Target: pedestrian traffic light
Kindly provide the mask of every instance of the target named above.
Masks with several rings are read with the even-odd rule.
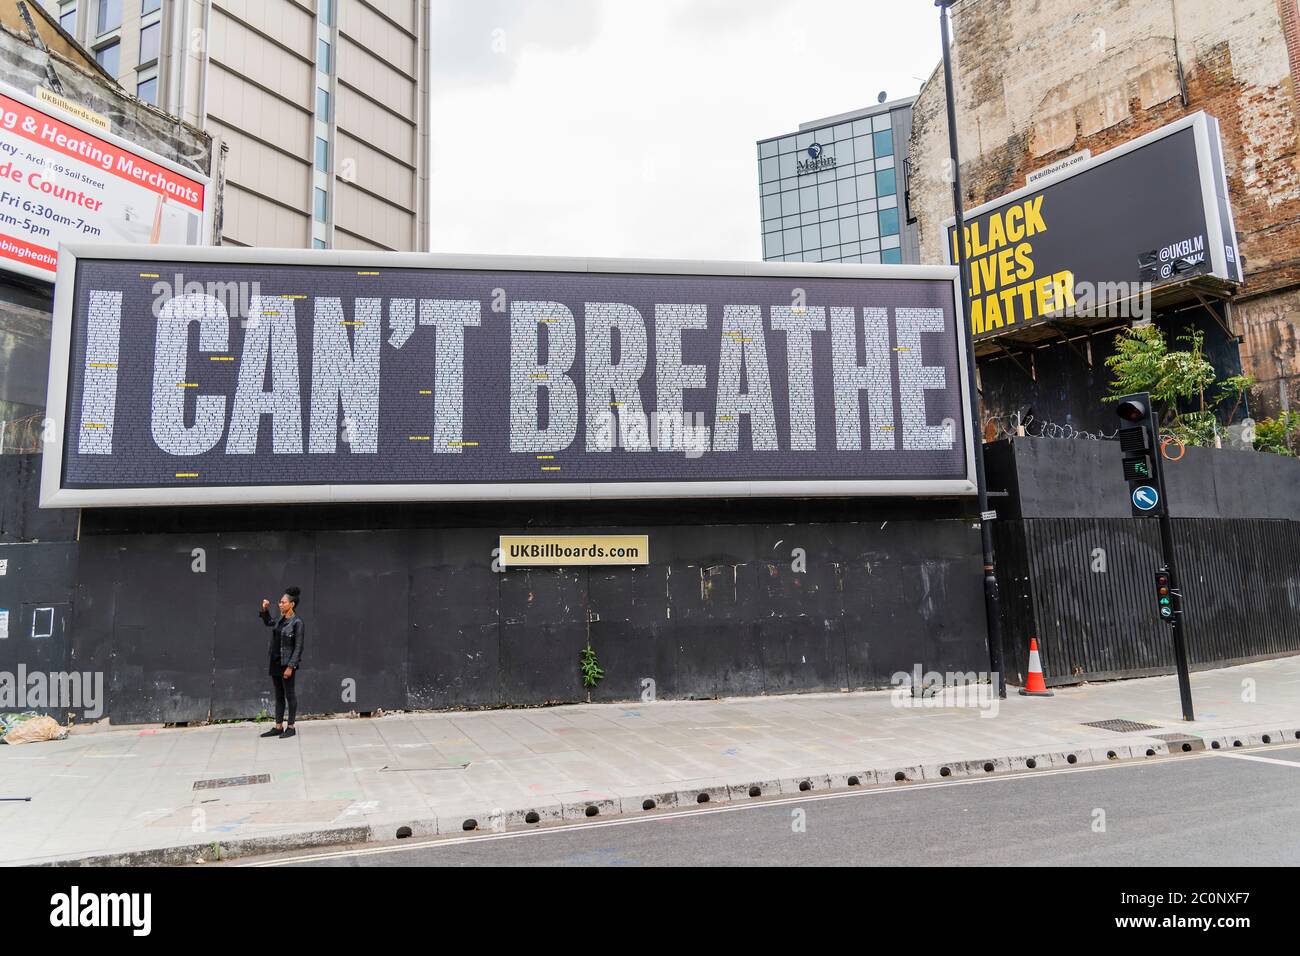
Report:
[[[1167,623],[1172,623],[1174,614],[1172,599],[1172,592],[1171,577],[1167,570],[1162,568],[1155,573],[1158,608],[1161,619]]]
[[[1123,477],[1128,484],[1132,514],[1139,517],[1163,514],[1164,510],[1159,477],[1158,448],[1158,435],[1149,397],[1145,392],[1122,397],[1116,407],[1116,414],[1128,424],[1120,428],[1118,434],[1122,454]]]

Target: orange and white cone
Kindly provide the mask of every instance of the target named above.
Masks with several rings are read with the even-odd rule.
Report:
[[[1028,671],[1026,686],[1019,690],[1020,694],[1026,696],[1054,696],[1054,692],[1046,688],[1040,660],[1036,638],[1031,638]]]

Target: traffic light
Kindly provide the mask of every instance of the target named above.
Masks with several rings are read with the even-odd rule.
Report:
[[[1174,616],[1171,587],[1171,577],[1167,570],[1162,568],[1155,573],[1158,608],[1161,619],[1167,623],[1172,623]]]
[[[1158,454],[1158,432],[1149,397],[1145,392],[1122,397],[1116,407],[1116,414],[1128,424],[1120,428],[1118,433],[1123,457],[1123,475],[1128,484],[1132,514],[1137,517],[1158,516],[1164,513],[1165,504],[1162,500],[1160,488]]]

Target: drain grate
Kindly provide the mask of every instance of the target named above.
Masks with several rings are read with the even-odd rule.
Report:
[[[1118,718],[1091,722],[1086,722],[1082,725],[1124,733],[1161,729],[1156,725],[1152,725],[1129,720]]]
[[[192,790],[202,790],[231,787],[245,786],[258,784],[269,783],[271,778],[270,774],[238,776],[194,781]]]

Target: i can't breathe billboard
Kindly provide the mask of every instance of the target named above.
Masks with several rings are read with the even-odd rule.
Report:
[[[972,452],[955,268],[517,259],[235,250],[161,250],[150,259],[120,247],[65,248],[57,286],[50,392],[42,503],[45,507],[369,500],[973,493]]]

